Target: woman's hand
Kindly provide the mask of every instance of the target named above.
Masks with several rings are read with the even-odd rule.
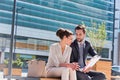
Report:
[[[78,63],[74,62],[72,63],[63,63],[58,66],[63,67],[73,68],[71,69],[73,70],[78,70],[80,66],[79,67]]]
[[[73,63],[69,63],[67,67],[70,68],[72,68],[72,70],[75,70],[75,65]]]
[[[72,68],[74,70],[78,70],[80,66],[79,67],[78,63],[72,62],[74,63],[69,63],[67,67]]]
[[[75,65],[71,63],[62,63],[58,66],[62,67],[66,67],[74,69],[75,67]]]
[[[78,63],[75,62],[71,63],[75,65],[74,69],[77,70],[79,70],[80,66],[79,67]]]

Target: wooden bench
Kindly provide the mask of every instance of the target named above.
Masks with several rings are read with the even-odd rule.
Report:
[[[111,80],[120,80],[120,76],[111,76]]]
[[[27,78],[24,80],[34,80],[32,79],[37,80],[62,80],[59,78]]]
[[[3,71],[3,68],[7,66],[4,64],[0,64],[0,71]]]
[[[59,78],[40,78],[40,80],[62,80]]]
[[[9,78],[17,80],[62,80],[59,78],[43,78],[31,77],[27,77],[15,76],[9,77],[11,76],[3,76],[3,77],[8,79]]]

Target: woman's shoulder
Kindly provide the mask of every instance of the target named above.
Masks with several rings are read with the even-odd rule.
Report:
[[[66,45],[69,50],[73,49],[68,45]]]
[[[51,47],[55,47],[59,46],[59,43],[55,43],[51,44]]]

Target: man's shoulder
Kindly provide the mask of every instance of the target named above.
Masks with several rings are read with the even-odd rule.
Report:
[[[86,40],[85,39],[85,44],[90,44],[90,42]]]
[[[70,47],[71,45],[71,47],[75,45],[77,41],[75,40],[71,43]]]

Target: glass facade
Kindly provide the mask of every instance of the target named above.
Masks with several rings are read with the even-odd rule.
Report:
[[[50,45],[58,41],[52,41],[40,39],[36,39],[25,37],[19,37],[17,36],[16,40],[15,45],[14,45],[16,49],[20,49],[33,50],[41,51],[48,52],[49,48]],[[10,44],[10,38],[7,37],[7,38],[0,37],[0,47],[1,51],[4,47],[4,49],[9,48]]]
[[[105,22],[106,24],[107,35],[107,39],[108,41],[112,41],[113,31],[113,25],[114,7],[114,0],[17,0],[16,9],[16,23],[15,21],[16,26],[26,27],[28,28],[42,30],[54,32],[59,28],[61,27],[69,29],[73,31],[74,31],[75,26],[84,22],[86,26],[91,27],[91,21],[95,22],[98,24],[102,23],[100,22]],[[55,42],[56,42],[56,40],[54,41],[37,38],[32,38],[31,36],[27,37],[19,35],[20,36],[16,36],[16,49],[21,49],[34,50],[39,51],[48,52],[49,48],[49,45]],[[0,0],[0,24],[6,24],[11,25],[12,21],[12,20],[13,0]],[[9,40],[10,35],[4,34],[3,35],[6,35]],[[105,51],[109,52],[109,50],[107,48]],[[105,58],[107,58],[110,56],[106,55]],[[0,36],[3,37],[1,33],[1,35]],[[20,29],[16,30],[19,31],[19,30]]]
[[[52,31],[56,31],[59,27],[62,27],[70,29],[73,31],[74,31],[74,27],[78,24],[81,24],[83,21],[89,28],[91,25],[91,20],[99,24],[100,23],[104,21],[106,24],[106,30],[108,31],[107,36],[107,40],[112,40],[111,35],[112,37],[113,31],[113,13],[114,5],[113,1],[95,0],[17,0],[17,13],[15,14],[19,15],[17,17],[17,25],[21,26],[34,28],[46,30]],[[11,24],[12,14],[12,10],[13,0],[1,0],[0,3],[0,11],[1,9],[0,18],[0,23],[4,23]]]

